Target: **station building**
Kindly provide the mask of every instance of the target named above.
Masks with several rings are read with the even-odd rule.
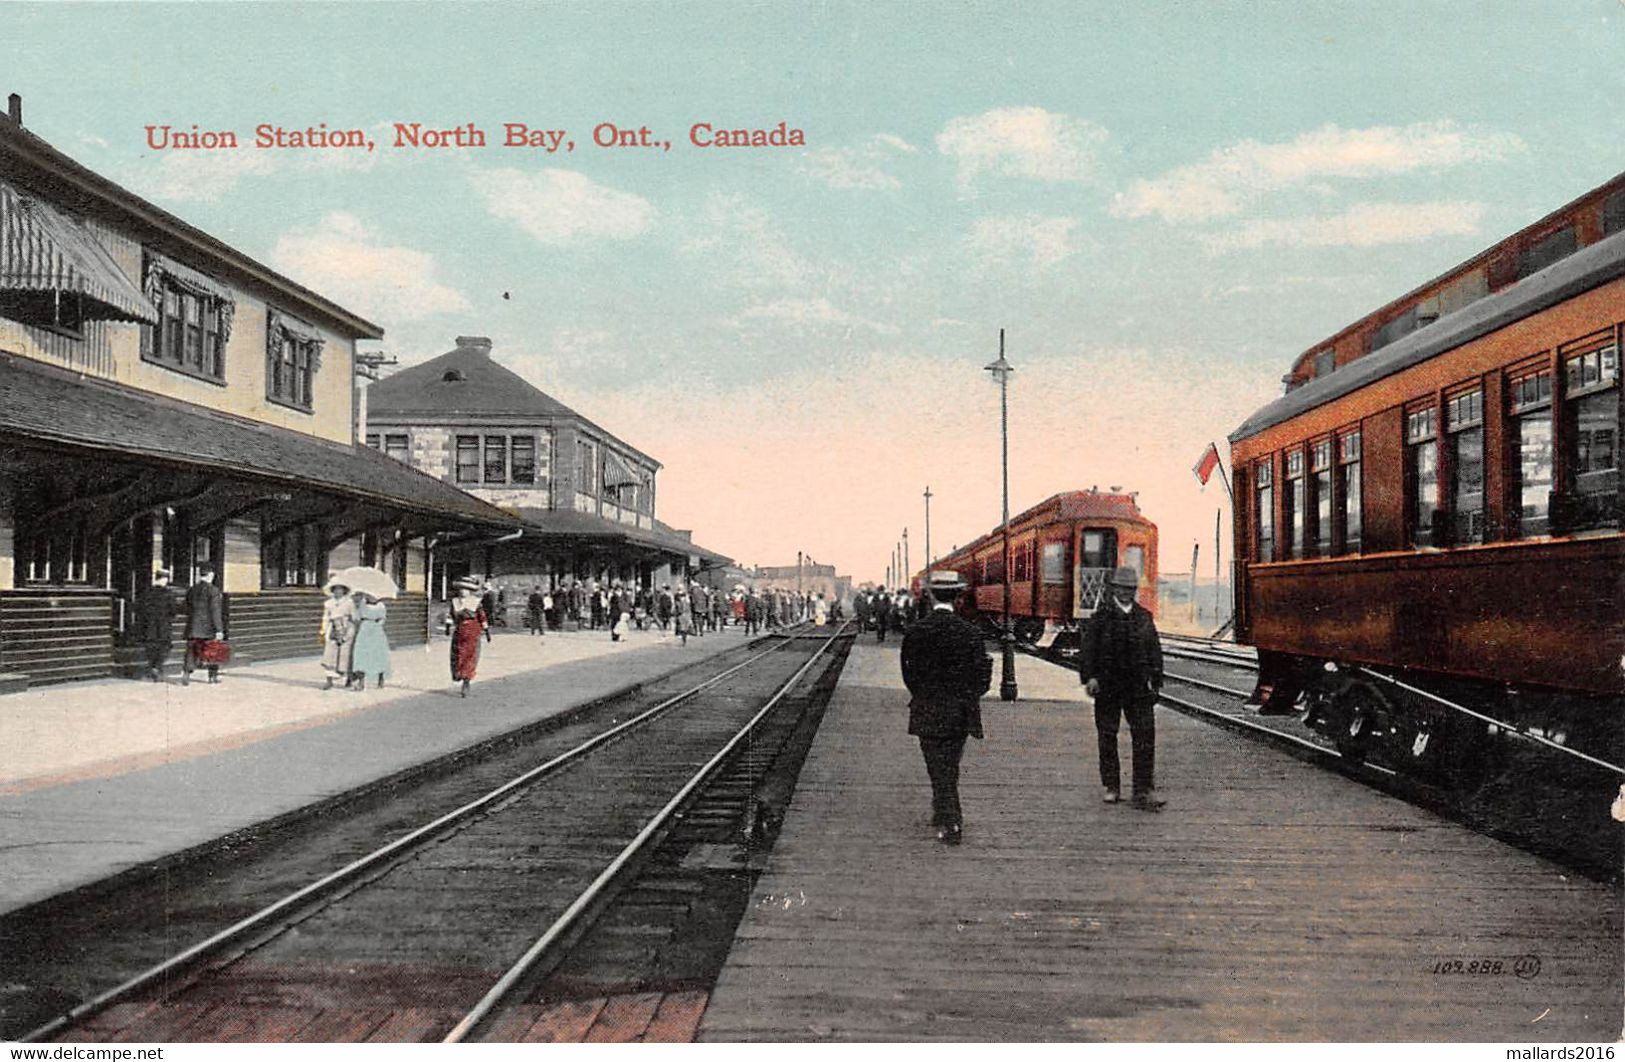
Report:
[[[0,122],[0,690],[117,673],[136,658],[134,604],[158,567],[172,569],[178,593],[205,563],[215,569],[226,600],[227,633],[238,659],[314,653],[328,570],[364,563],[389,571],[406,592],[390,606],[389,636],[397,644],[426,638],[428,557],[437,540],[469,540],[511,533],[519,521],[488,503],[358,444],[355,435],[355,343],[382,336],[381,328],[80,165],[22,127],[21,100],[13,95]]]
[[[822,595],[826,601],[848,601],[853,591],[851,577],[839,575],[835,565],[821,565],[809,561],[799,565],[761,566],[755,569],[753,582],[758,588]]]
[[[467,574],[482,577],[513,594],[537,585],[554,589],[580,581],[591,587],[616,583],[652,588],[691,580],[704,570],[727,565],[728,558],[694,544],[690,533],[669,527],[656,517],[658,461],[549,395],[494,360],[489,337],[458,336],[453,350],[383,378],[365,390],[366,445],[512,514],[518,522],[513,532],[495,541],[475,537],[447,547],[433,573],[435,592],[442,596],[452,581]]]

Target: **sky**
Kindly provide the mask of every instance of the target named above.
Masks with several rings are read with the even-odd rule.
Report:
[[[797,551],[861,580],[878,580],[907,528],[912,569],[923,566],[927,486],[933,554],[978,537],[1000,522],[1000,393],[987,372],[1003,329],[1009,363],[1009,490],[1013,515],[1061,490],[1128,489],[1161,530],[1162,571],[1212,570],[1215,513],[1224,513],[1223,562],[1229,564],[1229,504],[1217,479],[1201,488],[1191,466],[1242,421],[1277,395],[1294,358],[1349,323],[1621,172],[1624,1],[1429,3],[608,3],[9,4],[0,9],[0,91],[24,96],[24,124],[64,152],[385,328],[381,349],[407,366],[452,349],[456,335],[489,335],[496,360],[660,461],[657,516],[745,564],[793,564]],[[252,146],[258,125],[359,130],[375,147],[337,151]],[[774,129],[801,130],[803,146],[695,147],[691,127]],[[395,123],[484,130],[485,147],[396,147]],[[153,149],[146,126],[235,132],[237,150]],[[559,150],[503,146],[505,122],[562,132]],[[602,125],[648,133],[652,146],[597,147]]]

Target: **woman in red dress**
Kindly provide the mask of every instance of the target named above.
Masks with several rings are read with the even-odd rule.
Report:
[[[463,579],[454,584],[459,594],[451,601],[448,623],[451,627],[450,667],[453,681],[461,682],[461,696],[466,697],[478,663],[480,638],[483,634],[489,641],[488,620],[479,592],[481,586],[475,579]]]

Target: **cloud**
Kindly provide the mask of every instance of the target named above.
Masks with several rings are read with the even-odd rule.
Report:
[[[849,331],[855,328],[864,328],[883,334],[897,334],[898,326],[871,321],[846,312],[833,305],[827,298],[821,296],[813,298],[788,298],[749,306],[728,323],[741,328],[753,321],[766,321],[786,324],[804,329],[840,327]]]
[[[979,218],[964,241],[972,254],[985,263],[1004,263],[1028,265],[1041,269],[1051,267],[1078,252],[1071,234],[1079,222],[1076,218],[1052,216],[1026,215]]]
[[[821,149],[807,152],[803,158],[803,173],[835,189],[877,190],[896,189],[902,184],[883,167],[897,155],[917,153],[917,149],[906,141],[891,134],[876,134],[859,146]]]
[[[1361,179],[1498,159],[1526,149],[1518,136],[1465,128],[1445,121],[1351,130],[1328,125],[1285,143],[1263,143],[1251,139],[1217,149],[1204,161],[1172,170],[1159,177],[1134,182],[1115,202],[1110,210],[1116,216],[1134,218],[1155,215],[1170,223],[1199,222],[1238,213],[1270,192],[1295,187],[1322,188],[1326,178]]]
[[[1048,112],[1039,107],[1018,107],[992,110],[976,116],[959,116],[948,121],[936,138],[936,146],[941,153],[957,160],[959,183],[967,185],[984,172],[1048,181],[1083,181],[1095,176],[1099,154],[1111,136],[1105,129],[1084,119]]]
[[[578,172],[549,167],[533,173],[502,169],[474,172],[471,181],[492,215],[515,223],[543,244],[562,246],[589,239],[627,240],[643,234],[652,226],[656,209],[642,197],[603,186]]]
[[[1268,244],[1303,247],[1370,247],[1387,244],[1415,242],[1438,236],[1471,236],[1479,233],[1485,210],[1483,203],[1462,201],[1441,201],[1411,204],[1375,203],[1359,204],[1339,214],[1305,218],[1257,220],[1232,231],[1202,237],[1210,254],[1257,248]]]
[[[712,192],[697,219],[686,227],[693,234],[681,246],[684,254],[703,259],[709,273],[724,282],[748,288],[775,287],[802,287],[810,282],[815,272],[811,263],[793,249],[788,238],[772,215],[736,196]]]
[[[315,226],[286,233],[277,242],[270,257],[273,267],[372,319],[404,322],[420,319],[438,313],[468,310],[470,304],[462,293],[437,281],[435,260],[430,254],[407,247],[384,245],[355,215],[345,212],[330,212]]]

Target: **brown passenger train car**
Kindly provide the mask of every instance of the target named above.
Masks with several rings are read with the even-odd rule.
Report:
[[[1047,635],[1071,631],[1101,604],[1111,572],[1120,564],[1135,567],[1141,574],[1140,602],[1155,612],[1157,567],[1157,527],[1140,512],[1134,495],[1114,491],[1074,491],[1055,495],[1010,520],[1008,564],[1004,555],[1002,526],[930,564],[933,570],[956,569],[974,589],[965,602],[968,615],[995,623],[1003,621],[1006,572],[1011,580],[1011,614],[1017,638],[1035,644]],[[916,593],[925,575],[915,575]]]
[[[1625,339],[1625,179],[1625,174],[1346,330],[1297,359],[1284,396],[1256,412],[1230,436],[1235,477],[1237,639],[1258,647],[1263,712],[1299,711],[1349,753],[1420,770],[1468,768],[1503,731],[1459,709],[1465,708],[1618,763],[1625,716],[1625,543],[1621,533],[1621,346]]]

